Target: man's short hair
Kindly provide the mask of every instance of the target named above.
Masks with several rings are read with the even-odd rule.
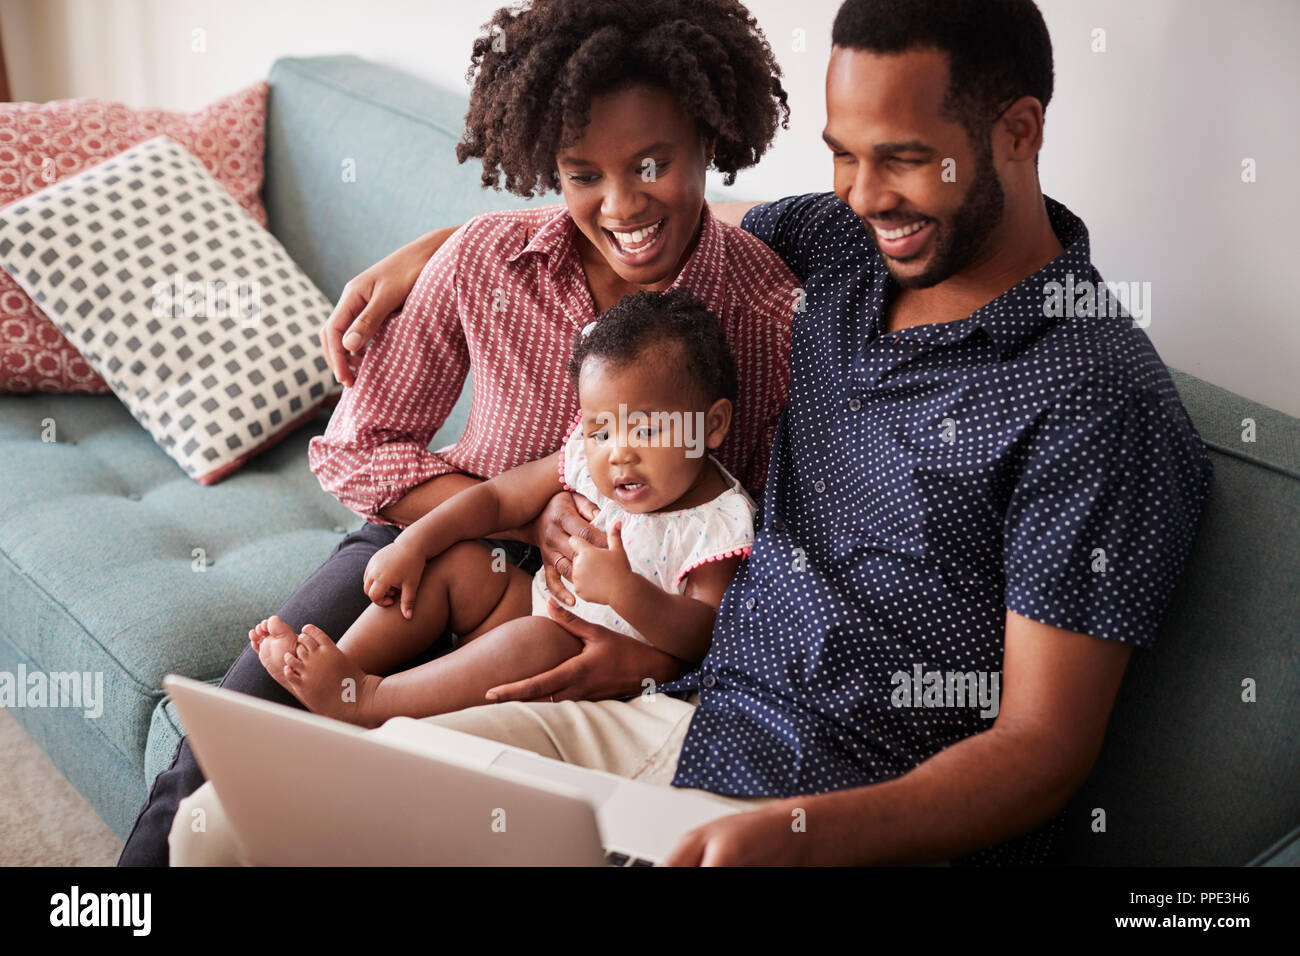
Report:
[[[964,126],[976,145],[985,144],[994,122],[1011,102],[1025,95],[1036,97],[1045,110],[1053,92],[1053,66],[1051,41],[1040,11],[1032,0],[845,0],[835,18],[831,39],[836,46],[880,54],[899,53],[914,49],[932,48],[948,55],[951,82],[944,101],[945,113]]]

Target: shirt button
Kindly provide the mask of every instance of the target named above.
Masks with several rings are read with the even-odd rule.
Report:
[[[712,673],[704,675],[702,682],[703,686],[707,688],[711,688],[715,686],[717,681],[716,677]]]
[[[821,493],[825,491],[826,486],[824,481],[819,479],[820,480],[815,481],[813,485],[815,492]]]
[[[756,605],[756,601],[754,597],[750,597],[746,599],[745,604],[746,609],[752,611]]]
[[[849,410],[855,412],[859,411],[861,407],[861,401],[855,397],[849,400],[848,405]]]

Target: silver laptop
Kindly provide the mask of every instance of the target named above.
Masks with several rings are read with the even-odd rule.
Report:
[[[653,865],[662,861],[685,831],[736,810],[696,794],[642,783],[544,758],[528,751],[409,718],[395,718],[373,731],[170,674],[162,683],[178,709],[200,766],[217,791],[236,839],[250,861],[260,865]]]

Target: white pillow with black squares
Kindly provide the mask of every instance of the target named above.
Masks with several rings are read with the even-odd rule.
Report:
[[[328,300],[295,265],[278,241],[251,218],[190,152],[161,135],[0,210],[0,264],[21,285],[181,468],[202,485],[217,482],[313,415],[316,407],[339,391],[318,341],[319,329],[332,310]]]

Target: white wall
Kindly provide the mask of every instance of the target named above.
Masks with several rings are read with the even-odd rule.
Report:
[[[1300,155],[1300,73],[1289,47],[1300,34],[1300,2],[1278,0],[1039,0],[1054,40],[1057,80],[1041,167],[1045,191],[1080,213],[1092,231],[1095,260],[1106,279],[1152,283],[1152,317],[1148,332],[1166,362],[1267,404],[1300,416],[1296,369],[1300,351],[1300,315],[1291,286],[1300,217],[1300,187],[1288,164]],[[188,110],[265,76],[276,56],[351,52],[462,90],[470,42],[498,0],[0,0],[0,24],[14,97],[32,100],[93,96]],[[829,155],[818,137],[825,118],[822,85],[836,0],[748,0],[784,68],[792,102],[792,122],[759,168],[741,175],[734,190],[739,198],[764,198],[829,187]],[[1241,183],[1241,161],[1256,159],[1258,183]],[[1106,30],[1106,53],[1092,52],[1094,27]],[[202,30],[206,50],[194,51],[195,30]],[[804,31],[805,49],[797,50],[797,31]]]

